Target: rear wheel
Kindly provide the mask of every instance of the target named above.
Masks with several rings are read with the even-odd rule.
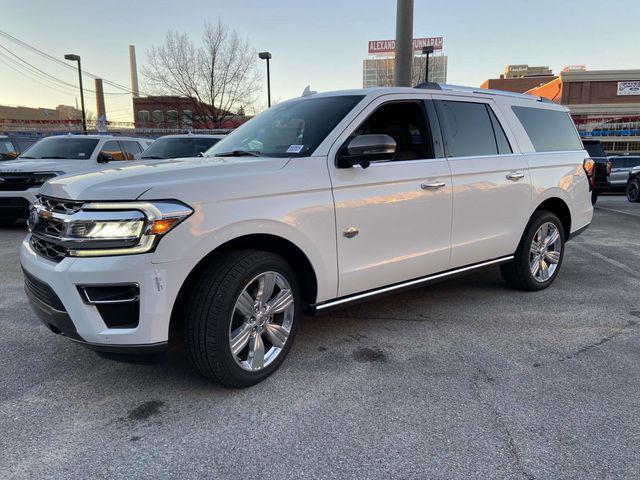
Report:
[[[290,350],[302,311],[299,289],[294,273],[286,261],[277,255],[267,252],[244,250],[227,253],[219,257],[202,273],[187,303],[185,322],[185,337],[187,352],[192,363],[204,375],[226,386],[235,387],[245,387],[258,383],[273,373],[280,365]]]
[[[627,198],[629,202],[640,202],[640,179],[634,178],[629,182],[627,186],[626,191]]]
[[[558,274],[563,260],[565,235],[562,225],[557,216],[549,212],[541,211],[534,213],[526,228],[515,254],[514,260],[501,266],[501,272],[507,283],[516,288],[528,291],[542,290],[550,285]]]

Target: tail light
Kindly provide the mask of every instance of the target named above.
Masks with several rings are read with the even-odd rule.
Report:
[[[595,161],[591,158],[586,158],[583,163],[583,167],[588,179],[589,185],[589,189],[592,190],[595,184]]]
[[[606,172],[607,176],[610,176],[611,172],[612,165],[610,160],[607,160],[606,165]]]

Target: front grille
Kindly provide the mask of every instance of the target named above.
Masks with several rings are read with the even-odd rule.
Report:
[[[47,211],[58,213],[61,213],[69,215],[73,214],[79,211],[82,207],[84,202],[80,201],[76,201],[59,199],[43,196],[38,196],[39,202]]]
[[[7,172],[0,172],[0,191],[24,191],[36,187],[42,186],[48,179],[53,178],[56,174],[46,173]]]
[[[64,221],[49,214],[50,215],[40,215],[35,222],[30,219],[28,225],[32,234],[31,241],[32,248],[40,255],[54,262],[59,262],[67,256],[68,249],[62,244],[66,235]],[[38,195],[38,201],[41,211],[68,215],[72,215],[81,210],[84,202],[80,201],[68,200],[54,198]]]
[[[60,312],[66,312],[62,302],[50,286],[23,270],[25,281],[25,287],[33,296],[46,305]]]
[[[50,260],[55,262],[59,262],[66,257],[67,253],[67,249],[64,247],[45,240],[32,235],[30,242],[33,249],[40,255]]]

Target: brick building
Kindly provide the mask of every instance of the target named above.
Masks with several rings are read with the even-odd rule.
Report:
[[[134,120],[136,128],[187,129],[213,129],[218,128],[222,129],[235,128],[244,123],[250,118],[241,111],[237,113],[227,112],[223,115],[218,113],[218,118],[223,117],[222,121],[215,121],[205,112],[212,112],[212,107],[187,97],[170,96],[133,97]]]
[[[531,89],[545,84],[557,78],[547,66],[537,66],[531,67],[525,64],[520,65],[507,65],[503,74],[500,74],[499,78],[489,79],[482,84],[480,88],[508,91],[519,93],[523,93]]]

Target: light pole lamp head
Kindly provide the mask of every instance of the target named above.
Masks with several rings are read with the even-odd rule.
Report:
[[[272,58],[272,56],[270,52],[259,52],[258,55],[260,59],[264,60],[268,60]]]
[[[63,57],[67,60],[74,61],[78,61],[80,60],[80,56],[73,54],[67,54]]]
[[[422,53],[425,54],[432,54],[434,51],[434,47],[432,46],[427,46],[422,48]]]

